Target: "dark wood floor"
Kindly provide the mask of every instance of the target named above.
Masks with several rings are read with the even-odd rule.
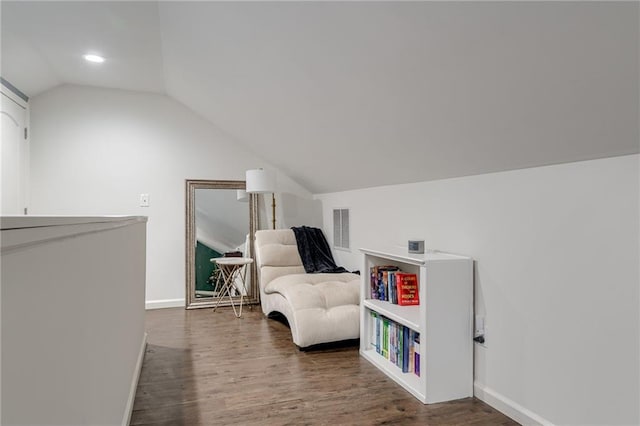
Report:
[[[482,402],[472,398],[447,403],[424,405],[359,356],[357,346],[327,348],[301,353],[293,343],[287,326],[277,321],[265,318],[256,306],[253,311],[245,310],[241,319],[236,319],[230,309],[220,309],[214,313],[211,309],[185,310],[180,308],[146,311],[148,342],[130,425],[341,425],[345,424],[376,425],[390,424],[409,425],[518,425],[511,420]]]

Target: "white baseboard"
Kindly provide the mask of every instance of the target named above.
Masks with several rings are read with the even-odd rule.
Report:
[[[164,300],[146,301],[145,306],[146,310],[179,307],[185,307],[185,299],[168,299]]]
[[[138,384],[143,362],[144,356],[146,351],[147,333],[144,333],[134,372],[130,389],[129,396],[123,417],[122,426],[128,426],[130,423],[132,413]]]
[[[532,426],[554,426],[554,424],[518,404],[510,399],[487,387],[474,381],[474,396],[514,420],[523,425]]]

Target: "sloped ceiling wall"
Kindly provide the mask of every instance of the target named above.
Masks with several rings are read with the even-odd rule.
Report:
[[[2,75],[32,96],[60,82],[166,93],[194,110],[314,193],[318,193],[443,178],[634,153],[638,152],[638,2],[101,2],[2,2]],[[108,57],[102,67],[88,66],[79,57],[90,49]]]

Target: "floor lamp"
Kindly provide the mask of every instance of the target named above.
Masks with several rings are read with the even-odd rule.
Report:
[[[246,192],[256,194],[272,193],[272,229],[276,229],[276,203],[275,199],[276,181],[276,177],[275,172],[262,169],[246,170]]]

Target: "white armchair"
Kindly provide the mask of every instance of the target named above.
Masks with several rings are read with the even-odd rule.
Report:
[[[282,230],[264,230],[256,232],[256,255],[262,310],[267,315],[278,312],[285,316],[290,326],[293,342],[301,348],[323,343],[359,338],[359,305],[360,276],[352,273],[328,273],[306,274],[297,247],[294,231],[287,229]]]

